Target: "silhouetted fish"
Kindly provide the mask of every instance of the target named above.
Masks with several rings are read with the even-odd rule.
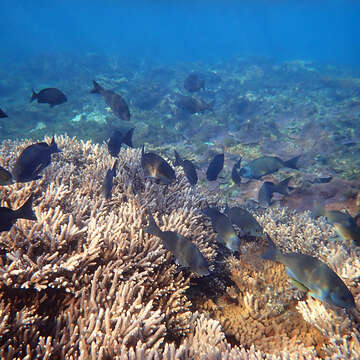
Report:
[[[162,240],[163,246],[173,254],[176,260],[176,263],[188,268],[199,275],[204,276],[209,275],[209,266],[207,261],[195,244],[185,237],[175,232],[169,231],[161,231],[157,225],[150,211],[149,212],[149,226],[144,229],[147,233],[154,235],[158,237]]]
[[[108,200],[110,200],[112,195],[113,178],[116,176],[116,169],[118,161],[117,159],[116,159],[112,168],[113,169],[108,169],[105,177],[102,189],[105,197]]]
[[[305,254],[295,253],[283,253],[277,248],[270,238],[268,238],[269,246],[266,252],[261,255],[263,259],[276,261],[285,265],[287,275],[291,278],[293,283],[302,290],[307,291],[309,295],[320,300],[339,307],[348,309],[355,307],[354,297],[339,276],[324,263],[318,259]]]
[[[218,178],[217,177],[223,168],[224,164],[224,154],[217,154],[212,160],[210,163],[206,172],[206,176],[209,181],[214,181]]]
[[[7,170],[0,166],[0,184],[1,186],[13,184],[13,179],[11,173]]]
[[[194,165],[191,161],[184,159],[182,159],[178,153],[174,150],[175,157],[175,161],[174,166],[182,166],[183,169],[186,177],[191,185],[196,185],[198,178],[196,170]]]
[[[131,128],[126,134],[122,133],[118,130],[114,130],[107,144],[110,155],[114,157],[117,157],[120,151],[122,143],[123,143],[129,146],[129,147],[133,147],[132,142],[132,136],[135,128]]]
[[[177,103],[177,105],[182,109],[186,111],[191,114],[198,113],[202,113],[206,111],[207,110],[209,110],[213,112],[213,107],[215,103],[215,100],[211,101],[210,103],[206,103],[206,102],[202,100],[198,100],[192,97],[188,96],[183,96]]]
[[[250,162],[245,166],[240,169],[239,174],[242,177],[254,179],[259,179],[263,176],[273,173],[277,171],[281,168],[286,167],[297,169],[297,162],[300,156],[295,157],[287,161],[284,161],[277,157],[268,156],[264,156],[254,160]]]
[[[34,180],[40,179],[41,177],[39,173],[46,167],[51,163],[51,154],[58,152],[62,152],[58,148],[53,136],[50,146],[44,142],[33,144],[29,146],[22,151],[15,164],[12,172],[14,177],[17,182],[26,182]]]
[[[142,149],[141,163],[144,173],[145,177],[150,177],[154,178],[157,182],[161,184],[168,185],[176,179],[176,175],[175,172],[169,164],[160,156],[154,153],[144,153],[144,146]]]
[[[205,80],[201,78],[196,74],[194,73],[192,73],[188,75],[184,82],[184,88],[190,92],[195,92],[200,90],[201,89],[205,89]]]
[[[37,219],[32,209],[33,194],[28,199],[20,208],[16,210],[12,210],[11,208],[4,207],[0,207],[0,232],[9,231],[15,222],[19,219],[25,219],[32,220],[36,221]]]
[[[106,90],[100,86],[97,82],[93,80],[93,83],[94,87],[91,91],[91,93],[95,93],[100,94],[104,97],[106,103],[111,109],[116,116],[123,120],[130,120],[130,113],[129,108],[127,104],[123,98],[118,94],[111,90]]]
[[[0,109],[0,118],[5,118],[9,116],[5,113],[5,112]]]
[[[67,98],[63,92],[56,88],[46,88],[41,90],[37,93],[36,93],[33,88],[32,93],[32,95],[30,101],[31,103],[36,98],[38,103],[47,103],[52,107],[63,103],[67,101]]]
[[[235,184],[239,185],[241,182],[241,177],[240,177],[238,172],[240,168],[241,161],[241,157],[234,165],[232,169],[232,180],[233,180]]]
[[[284,195],[288,195],[288,185],[292,177],[289,177],[277,184],[272,183],[274,182],[269,182],[267,181],[263,183],[259,190],[258,195],[258,199],[259,203],[264,203],[270,206],[271,204],[271,200],[273,193],[279,193]]]

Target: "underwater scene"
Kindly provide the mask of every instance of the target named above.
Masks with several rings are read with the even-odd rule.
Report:
[[[0,359],[199,360],[360,360],[360,2],[348,0],[163,1],[78,0],[49,1],[1,0],[0,75]]]

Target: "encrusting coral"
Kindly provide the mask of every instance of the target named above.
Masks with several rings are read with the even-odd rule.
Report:
[[[217,255],[227,252],[216,244],[216,237],[209,222],[200,211],[205,194],[189,185],[182,174],[168,187],[144,179],[140,163],[140,151],[135,149],[121,149],[111,200],[106,201],[101,192],[101,185],[107,169],[112,167],[113,161],[105,147],[58,135],[55,140],[62,152],[54,155],[51,165],[44,171],[41,180],[1,187],[1,206],[19,207],[30,194],[34,194],[34,208],[38,221],[18,220],[11,230],[0,234],[0,352],[3,359],[240,359],[335,359],[336,354],[359,358],[359,336],[353,322],[344,310],[331,309],[317,300],[301,299],[301,293],[290,285],[282,265],[261,260],[259,256],[265,245],[260,242],[244,243],[239,255],[227,255],[220,260]],[[317,256],[334,268],[350,288],[359,305],[359,261],[352,252],[349,256],[342,244],[327,241],[333,235],[331,227],[321,220],[314,221],[306,214],[301,215],[281,209],[270,209],[255,217],[278,245],[286,251],[301,251]],[[144,232],[147,222],[147,208],[151,210],[160,229],[175,231],[192,240],[212,266],[213,272],[209,277],[201,278],[175,264],[171,254],[163,247],[160,239]],[[21,149],[30,144],[29,139],[22,142],[3,142],[1,148],[2,166],[11,169]]]

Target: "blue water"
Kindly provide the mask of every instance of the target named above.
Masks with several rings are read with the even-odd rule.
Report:
[[[215,60],[229,57],[253,55],[268,56],[276,60],[305,59],[329,63],[358,65],[360,57],[360,1],[184,1],[65,1],[55,1],[1,0],[0,5],[1,21],[0,25],[1,61],[21,59],[48,52],[92,52],[139,58],[153,58],[159,61],[179,61]]]

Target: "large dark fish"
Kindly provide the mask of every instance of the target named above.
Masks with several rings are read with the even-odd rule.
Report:
[[[223,168],[224,164],[224,154],[217,154],[212,160],[209,165],[206,172],[206,176],[209,181],[215,181]]]
[[[196,74],[194,73],[192,73],[188,75],[184,82],[184,88],[190,92],[195,92],[200,90],[201,89],[205,89],[205,80],[201,78]]]
[[[206,101],[196,99],[190,96],[183,96],[177,103],[177,105],[182,109],[186,111],[191,114],[199,113],[203,113],[208,110],[214,112],[213,109],[215,102],[215,100],[212,101],[208,103],[204,102]]]
[[[123,143],[129,146],[129,147],[133,147],[132,140],[132,136],[135,128],[131,128],[127,133],[123,133],[118,130],[114,130],[107,144],[110,155],[114,157],[117,157],[120,151],[122,143]]]
[[[5,112],[0,109],[0,118],[5,118],[9,116],[5,113]]]
[[[279,193],[284,195],[288,195],[288,185],[292,177],[289,177],[277,184],[272,183],[274,182],[269,182],[267,181],[263,183],[259,190],[258,195],[258,202],[260,203],[264,203],[270,206],[273,193]]]
[[[218,241],[226,246],[230,250],[234,252],[239,250],[240,244],[240,240],[236,234],[231,222],[230,219],[215,208],[208,207],[202,210],[205,215],[211,218],[212,225],[213,229],[218,235]]]
[[[176,263],[188,268],[192,271],[201,276],[205,276],[209,274],[209,266],[207,261],[195,244],[185,237],[175,232],[169,231],[161,231],[157,225],[151,213],[149,213],[149,226],[144,229],[147,233],[154,235],[158,237],[162,240],[163,246],[173,254],[176,260]]]
[[[269,246],[266,252],[261,255],[263,259],[276,261],[285,265],[287,275],[291,278],[293,283],[302,290],[307,291],[309,295],[320,300],[339,307],[349,309],[355,307],[354,298],[350,291],[338,275],[324,263],[318,259],[305,254],[295,253],[282,253],[268,237]]]
[[[198,178],[195,166],[194,165],[191,161],[186,159],[182,159],[178,153],[174,150],[175,157],[175,161],[174,166],[182,166],[183,169],[186,177],[191,185],[196,185]]]
[[[20,208],[16,210],[12,210],[11,208],[4,207],[0,207],[0,232],[9,231],[15,222],[19,219],[26,219],[36,221],[37,219],[32,209],[33,195],[31,195],[28,199]]]
[[[31,102],[36,99],[38,103],[47,103],[52,107],[63,103],[67,101],[67,98],[63,92],[56,88],[46,88],[41,90],[37,93],[36,93],[33,88],[32,93],[32,95],[30,101]]]
[[[232,169],[232,179],[236,185],[242,184],[241,183],[241,178],[238,172],[240,168],[241,162],[241,157],[234,165]]]
[[[50,146],[45,142],[36,143],[29,146],[22,151],[20,155],[17,159],[12,172],[16,182],[26,182],[34,180],[40,179],[41,177],[39,173],[51,163],[51,154],[61,152],[58,148],[53,136]]]
[[[148,152],[150,153],[144,153],[144,146],[142,149],[141,163],[144,173],[145,177],[149,177],[154,178],[157,182],[161,184],[168,185],[176,179],[176,174],[172,167],[160,156],[154,153]]]
[[[129,108],[127,104],[123,98],[118,94],[111,90],[106,90],[100,86],[97,82],[93,80],[93,84],[94,86],[92,90],[91,89],[91,93],[95,93],[100,94],[104,97],[106,103],[111,109],[116,116],[123,120],[130,120],[130,113]]]
[[[11,173],[7,170],[0,166],[0,185],[2,186],[9,185],[13,184],[13,179]]]
[[[118,160],[116,159],[112,168],[113,169],[108,169],[104,180],[102,189],[106,200],[110,200],[112,195],[113,179],[116,175],[116,171]]]
[[[277,157],[268,156],[264,156],[254,160],[250,162],[245,166],[240,169],[239,174],[242,177],[253,179],[259,179],[264,176],[273,173],[277,171],[281,168],[286,167],[297,169],[297,162],[300,156],[295,157],[287,161],[284,161]]]

